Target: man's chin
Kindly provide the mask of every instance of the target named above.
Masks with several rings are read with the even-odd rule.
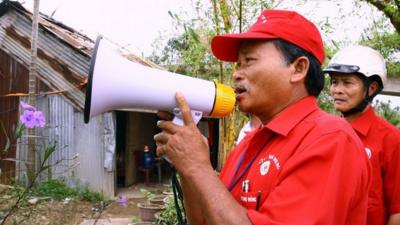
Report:
[[[339,106],[335,106],[335,110],[342,113],[343,112],[349,110],[345,107]]]
[[[240,104],[239,102],[238,107],[238,109],[242,112],[247,113],[251,112],[248,110],[250,110],[249,107],[244,104]]]

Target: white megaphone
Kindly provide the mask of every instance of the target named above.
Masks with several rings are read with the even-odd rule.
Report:
[[[91,117],[108,111],[122,109],[149,110],[168,111],[176,114],[175,118],[179,117],[175,96],[176,92],[182,92],[191,110],[196,123],[202,116],[217,117],[223,117],[228,115],[233,110],[235,103],[235,93],[231,87],[221,84],[152,68],[131,61],[122,56],[114,45],[104,40],[99,36],[96,41],[90,64],[86,93],[84,113],[84,120],[87,124]],[[173,121],[178,124],[183,124],[179,119]]]

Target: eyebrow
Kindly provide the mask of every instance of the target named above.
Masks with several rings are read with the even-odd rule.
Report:
[[[349,81],[353,81],[355,79],[353,77],[345,76],[341,77],[333,77],[330,79],[335,80]]]

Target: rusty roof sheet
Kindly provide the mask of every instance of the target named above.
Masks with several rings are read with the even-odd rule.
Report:
[[[52,93],[60,93],[67,98],[70,103],[78,110],[83,110],[84,102],[84,93],[81,85],[86,81],[91,55],[94,45],[94,40],[66,25],[40,13],[39,24],[40,29],[39,34],[38,53],[39,63],[38,68],[39,78],[52,89]],[[11,54],[23,65],[28,68],[30,63],[30,40],[32,13],[26,9],[18,2],[6,0],[0,3],[0,17],[2,21],[0,25],[0,47]],[[121,48],[121,54],[129,60],[154,68],[163,69],[163,68],[136,55],[131,53],[125,49]],[[4,18],[9,11],[16,11],[17,14],[8,15],[9,18]],[[73,52],[70,48],[75,49],[78,53]],[[52,34],[47,36],[46,32]],[[65,45],[71,47],[66,49]]]

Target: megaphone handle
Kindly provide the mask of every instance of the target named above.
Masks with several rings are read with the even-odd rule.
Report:
[[[173,113],[175,115],[172,121],[173,123],[177,125],[182,126],[184,125],[184,123],[181,112],[179,109],[180,108],[174,108]],[[201,111],[197,111],[193,110],[191,112],[193,120],[197,125],[200,120],[201,120],[203,114]],[[165,155],[161,156],[168,162],[171,164],[171,162],[169,158]]]

